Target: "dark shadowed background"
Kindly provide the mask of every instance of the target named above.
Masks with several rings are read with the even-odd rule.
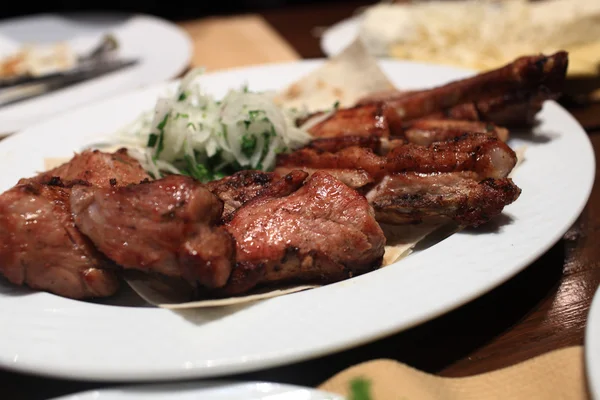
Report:
[[[146,13],[176,20],[197,18],[210,15],[253,12],[292,5],[334,3],[344,3],[340,0],[244,0],[193,1],[175,0],[130,0],[126,1],[116,0],[94,0],[88,1],[64,0],[62,1],[52,1],[33,4],[29,2],[11,2],[0,7],[0,18],[6,18],[29,14],[48,12],[108,11],[117,11]]]

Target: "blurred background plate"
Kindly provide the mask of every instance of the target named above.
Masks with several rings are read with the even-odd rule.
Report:
[[[360,16],[356,16],[341,21],[326,29],[321,37],[320,46],[324,54],[329,57],[336,55],[346,48],[358,35],[361,20]]]
[[[174,24],[152,16],[109,13],[87,13],[85,14],[43,14],[0,21],[0,57],[4,57],[16,51],[24,44],[50,44],[58,42],[65,42],[78,52],[84,52],[92,48],[108,33],[114,34],[118,42],[120,58],[139,58],[140,62],[134,66],[108,74],[32,99],[0,108],[0,137],[37,123],[41,120],[83,104],[125,91],[170,79],[182,73],[188,66],[192,53],[192,42],[186,33]]]

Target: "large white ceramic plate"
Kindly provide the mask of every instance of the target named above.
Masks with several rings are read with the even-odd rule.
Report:
[[[43,96],[0,108],[0,136],[12,133],[52,116],[88,102],[111,96],[149,84],[155,84],[175,77],[187,67],[192,53],[191,41],[185,32],[170,22],[149,15],[107,14],[76,14],[70,15],[43,14],[0,21],[0,56],[5,56],[17,50],[25,43],[54,43],[58,41],[66,41],[78,52],[85,53],[94,47],[106,33],[112,33],[118,40],[120,47],[120,53],[125,59],[130,57],[141,59],[137,65],[92,79]]]
[[[585,336],[585,359],[588,385],[593,399],[600,400],[600,286],[596,292],[589,312]]]
[[[361,18],[360,16],[355,16],[341,21],[333,25],[324,31],[321,37],[320,45],[324,54],[329,57],[336,55],[342,51],[355,40],[358,35],[360,26]]]
[[[51,400],[336,400],[345,400],[342,396],[308,388],[290,385],[262,382],[233,383],[221,382],[205,382],[201,383],[170,384],[133,386],[106,389],[92,390],[80,393],[60,397]]]
[[[194,310],[178,312],[146,307],[120,307],[75,301],[13,287],[0,280],[0,366],[14,370],[75,379],[104,380],[166,379],[216,376],[281,365],[327,354],[380,338],[429,320],[482,294],[516,274],[553,245],[576,219],[586,203],[594,180],[595,162],[592,148],[585,132],[570,114],[553,102],[548,102],[540,113],[541,123],[531,139],[511,139],[513,146],[527,145],[527,159],[516,172],[513,180],[524,190],[519,200],[507,208],[497,227],[459,233],[425,250],[416,252],[400,263],[337,284],[259,302],[225,308]],[[8,189],[20,178],[42,170],[44,157],[66,157],[129,121],[141,111],[153,107],[157,95],[164,86],[121,96],[65,114],[0,141],[0,190]],[[269,90],[281,88],[319,65],[319,60],[232,70],[203,77],[205,88],[218,96],[247,82],[252,90]],[[409,89],[431,86],[469,75],[466,71],[431,65],[391,61],[382,63],[383,69],[399,87]]]

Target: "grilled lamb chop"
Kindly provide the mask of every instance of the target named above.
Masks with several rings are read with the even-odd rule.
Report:
[[[316,172],[297,190],[284,179],[272,186],[269,191],[248,202],[239,208],[225,227],[236,241],[236,264],[227,285],[215,293],[222,295],[230,295],[242,293],[260,284],[311,282],[326,283],[338,281],[372,270],[380,265],[384,252],[385,238],[381,229],[375,220],[373,211],[364,197],[325,172]]]
[[[19,184],[0,196],[0,271],[10,282],[20,285],[25,284],[35,289],[43,290],[69,298],[80,299],[94,297],[105,297],[114,294],[120,285],[115,274],[110,270],[111,265],[75,227],[71,213],[69,200],[70,189],[59,186],[43,185],[33,182]]]
[[[551,98],[561,92],[565,77],[568,64],[568,53],[561,51],[549,56],[542,55],[521,57],[509,64],[497,69],[431,89],[406,93],[400,93],[396,98],[378,99],[378,102],[394,109],[401,118],[406,121],[427,116],[462,104],[483,101],[490,99],[501,99],[505,96],[518,97],[526,97],[546,94]],[[358,104],[369,105],[373,101],[372,97],[367,104],[364,100]],[[483,104],[477,103],[477,109],[484,108]]]
[[[326,138],[344,136],[400,136],[403,131],[403,123],[417,119],[447,119],[489,122],[501,126],[518,127],[530,125],[545,100],[556,99],[561,94],[568,63],[568,53],[558,52],[549,56],[542,55],[522,57],[501,68],[430,89],[405,92],[389,92],[369,96],[361,100],[353,107],[340,109],[330,113],[318,112],[297,121],[298,125],[307,125],[312,136],[316,138]]]
[[[535,116],[541,109],[545,100],[554,100],[560,97],[561,92],[557,90],[551,90],[543,87],[536,90],[518,90],[491,97],[485,97],[475,101],[463,103],[425,116],[422,119],[446,119],[489,122],[509,128],[522,128],[531,127],[535,122]]]
[[[71,187],[78,184],[92,184],[103,187],[136,183],[149,178],[137,161],[127,155],[126,151],[121,150],[113,154],[89,151],[76,155],[70,162],[35,177],[22,179],[15,187],[0,195],[0,271],[10,282],[21,285],[25,284],[33,288],[76,299],[111,296],[118,288],[119,282],[114,270],[114,264],[96,250],[89,240],[75,227],[70,206]]]
[[[230,236],[222,228],[216,227],[223,210],[223,203],[199,182],[188,177],[172,175],[162,179],[140,184],[117,188],[75,187],[71,196],[71,204],[77,228],[86,235],[103,254],[125,268],[157,273],[173,277],[181,277],[193,283],[198,282],[210,288],[223,286],[229,277],[233,255],[233,245]]]
[[[327,141],[326,145],[308,146],[293,153],[279,156],[276,171],[281,175],[292,169],[301,169],[311,174],[321,170],[325,170],[349,186],[365,194],[376,211],[376,217],[379,222],[395,224],[415,223],[427,219],[452,219],[462,224],[477,226],[501,212],[504,207],[517,199],[521,190],[507,177],[516,164],[516,155],[508,146],[496,137],[481,133],[464,135],[445,142],[437,142],[427,147],[413,144],[400,143],[393,146],[384,154],[378,154],[372,149],[382,150],[369,141],[365,147],[351,146],[336,152],[321,151],[321,147],[330,148],[334,139],[319,139]]]
[[[371,149],[356,146],[348,147],[336,152],[325,152],[307,147],[278,157],[276,172],[282,173],[282,168],[339,170],[358,169],[367,172],[373,179],[378,180],[389,173],[404,172],[420,172],[424,173],[472,171],[477,173],[479,178],[503,178],[507,176],[516,164],[516,156],[513,150],[497,138],[484,134],[466,134],[449,141],[435,143],[428,147],[411,144],[400,144],[395,146],[384,156],[376,155]]]
[[[392,224],[401,224],[418,223],[424,220],[436,220],[449,218],[462,225],[475,227],[487,222],[494,216],[500,214],[505,206],[515,201],[520,195],[521,191],[509,178],[476,180],[467,173],[449,173],[431,174],[401,173],[387,176],[378,184],[367,192],[366,197],[375,210],[377,221]]]

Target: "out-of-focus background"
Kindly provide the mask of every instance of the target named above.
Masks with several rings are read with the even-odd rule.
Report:
[[[4,18],[44,12],[73,12],[106,10],[115,11],[146,13],[173,20],[189,19],[212,15],[253,12],[289,6],[311,4],[336,3],[346,3],[341,0],[238,0],[213,1],[157,0],[131,0],[125,1],[117,0],[87,1],[83,2],[74,0],[60,0],[33,4],[29,2],[13,2],[9,5],[3,5],[0,10],[0,18]]]

